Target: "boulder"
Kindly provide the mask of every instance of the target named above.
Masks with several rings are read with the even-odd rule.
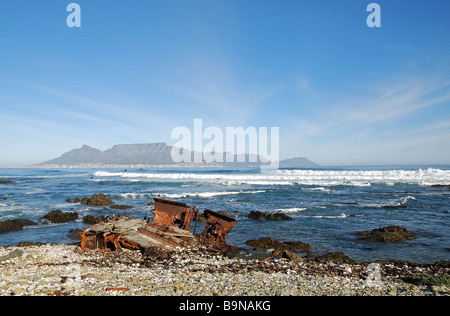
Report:
[[[0,222],[0,234],[12,231],[17,231],[23,229],[23,227],[27,226],[36,225],[33,221],[25,219],[15,219],[11,220],[8,220]]]
[[[265,218],[265,213],[264,213],[260,211],[253,211],[253,210],[249,213],[248,217],[249,219],[258,220],[264,220]]]
[[[407,229],[399,226],[387,226],[389,227],[378,228],[371,231],[367,231],[357,232],[356,235],[361,237],[358,239],[365,242],[391,242],[407,240],[415,239],[418,235],[408,231]]]
[[[96,217],[92,215],[87,215],[83,217],[83,223],[92,225],[96,224],[100,222],[104,222],[106,221],[106,217],[102,216]]]
[[[310,245],[302,242],[296,241],[281,242],[278,240],[274,240],[269,237],[264,237],[257,240],[246,240],[246,244],[256,249],[272,249],[275,251],[289,251],[298,252],[301,250],[308,250],[312,247]]]
[[[14,184],[17,182],[10,180],[0,180],[0,184]]]
[[[52,210],[41,218],[51,223],[64,223],[78,219],[78,213],[76,212],[64,212],[60,210]]]
[[[86,197],[80,200],[80,202],[82,205],[93,206],[109,206],[114,205],[114,202],[110,199],[106,197],[103,193],[99,193],[101,194],[94,194],[92,197],[88,198]],[[76,199],[75,199],[74,202],[78,200]]]
[[[289,220],[293,220],[291,219],[293,218],[281,212],[276,212],[274,213],[270,213],[266,215],[265,219],[271,221]]]
[[[249,213],[248,218],[255,220],[266,220],[271,221],[288,220],[292,220],[292,217],[289,216],[281,212],[267,213],[269,214],[259,211],[253,211],[253,210]]]

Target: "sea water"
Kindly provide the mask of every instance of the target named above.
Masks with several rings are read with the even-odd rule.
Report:
[[[67,236],[70,229],[83,227],[81,220],[85,215],[104,216],[120,213],[141,218],[151,215],[152,206],[147,204],[157,197],[183,202],[202,211],[206,208],[217,211],[227,211],[238,223],[226,239],[229,244],[246,248],[245,241],[265,237],[287,241],[300,241],[310,244],[314,253],[340,251],[358,261],[389,259],[428,263],[450,259],[450,166],[382,167],[343,167],[308,169],[282,169],[269,174],[260,173],[258,169],[244,169],[236,170],[211,168],[193,169],[130,168],[126,169],[0,169],[0,181],[11,180],[15,183],[0,184],[0,221],[18,218],[26,218],[38,223],[20,231],[0,234],[0,246],[10,246],[22,241],[34,241],[60,243],[75,243]],[[417,239],[390,243],[369,243],[358,241],[356,232],[394,225],[401,226],[417,234]],[[117,204],[130,205],[133,209],[123,210],[113,210],[103,207],[91,207],[75,203],[66,203],[67,199],[88,197],[102,192]],[[67,212],[79,212],[79,221],[62,224],[46,224],[39,219],[49,211],[57,209]],[[288,221],[259,221],[248,219],[251,210],[266,212],[283,212],[294,219]],[[200,223],[197,227],[197,233],[202,232]]]

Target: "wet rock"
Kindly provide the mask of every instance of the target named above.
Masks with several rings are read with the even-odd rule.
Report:
[[[0,184],[14,184],[17,182],[10,180],[0,180]]]
[[[431,187],[438,188],[445,188],[450,189],[450,185],[446,185],[439,184],[435,185],[431,185]]]
[[[399,226],[387,226],[389,227],[378,228],[371,231],[367,231],[357,232],[356,235],[361,237],[358,239],[365,242],[391,242],[407,240],[416,239],[417,235],[408,231],[407,229]]]
[[[60,210],[52,210],[41,218],[42,219],[47,221],[51,223],[65,223],[70,221],[74,221],[78,219],[78,213],[76,212],[64,212]]]
[[[278,240],[274,240],[269,237],[264,237],[257,240],[246,240],[246,244],[256,249],[272,249],[275,251],[283,251],[287,250],[297,252],[300,250],[307,250],[311,248],[310,245],[302,242],[296,241],[281,242]]]
[[[313,261],[325,263],[329,262],[340,263],[353,263],[356,261],[354,260],[343,253],[341,252],[332,252],[324,255],[316,255],[309,259],[313,259]]]
[[[13,220],[8,220],[1,222],[0,223],[0,234],[12,231],[17,231],[23,229],[23,227],[27,226],[36,225],[33,221],[25,219],[15,219]]]
[[[281,212],[267,213],[269,214],[259,211],[253,211],[253,210],[249,213],[248,218],[255,220],[266,220],[271,221],[288,220],[292,220],[292,217],[289,216]]]
[[[101,194],[95,194],[90,198],[86,198],[86,197],[81,200],[81,204],[91,206],[109,206],[114,205],[114,202],[110,199],[106,197],[103,193],[99,193]]]
[[[83,223],[92,225],[101,222],[105,222],[107,217],[103,216],[96,217],[92,215],[87,215],[83,217]]]
[[[267,215],[266,215],[265,219],[271,221],[289,220],[293,220],[291,219],[293,218],[283,213],[279,212],[274,212],[276,213],[271,213]]]
[[[112,200],[108,198],[102,193],[98,194],[94,194],[91,198],[85,197],[81,199],[77,197],[72,201],[69,197],[66,201],[66,202],[71,203],[79,203],[83,205],[92,206],[111,206],[115,204]]]
[[[253,210],[249,213],[248,217],[249,219],[258,220],[264,220],[265,218],[265,213],[264,213],[260,211],[253,211]]]

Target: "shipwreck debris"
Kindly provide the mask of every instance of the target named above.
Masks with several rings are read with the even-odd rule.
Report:
[[[194,217],[198,215],[198,211],[193,207],[190,208],[184,203],[156,198],[155,197],[154,210],[154,223],[162,225],[171,226],[175,226],[181,229],[185,230],[190,231],[190,225]]]
[[[193,207],[189,207],[185,203],[155,198],[153,214],[154,214],[153,222],[126,216],[111,219],[100,222],[86,229],[81,235],[81,249],[99,249],[109,251],[123,251],[123,248],[142,251],[142,253],[155,257],[165,258],[168,252],[175,251],[177,247],[185,248],[192,245],[202,244],[212,250],[223,251],[227,250],[226,237],[236,224],[236,219],[210,210],[205,210],[204,214],[208,217],[204,230],[199,236],[195,235],[199,211]],[[194,233],[190,230],[191,223],[195,219]]]
[[[201,233],[199,241],[201,244],[210,245],[214,246],[220,250],[225,251],[227,247],[226,242],[226,238],[229,232],[233,229],[236,224],[236,220],[235,219],[225,215],[206,209],[204,213],[206,215],[207,219],[204,231]]]

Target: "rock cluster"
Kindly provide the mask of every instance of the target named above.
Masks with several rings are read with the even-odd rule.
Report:
[[[51,223],[64,223],[77,220],[79,216],[77,212],[64,212],[60,210],[52,210],[41,218],[42,219],[47,221]]]
[[[83,205],[94,206],[109,206],[114,205],[114,202],[110,199],[106,197],[103,193],[99,193],[101,194],[95,194],[90,198],[85,197],[79,202]]]
[[[102,193],[98,194],[94,194],[91,198],[86,197],[82,198],[77,197],[72,201],[69,197],[66,201],[66,202],[71,203],[79,203],[83,205],[92,206],[109,206],[113,209],[118,209],[122,210],[131,209],[132,207],[133,206],[115,204],[111,199],[107,197]]]
[[[83,223],[92,225],[97,224],[97,223],[106,221],[106,217],[104,216],[94,217],[96,216],[90,215],[85,215],[83,218]]]
[[[408,231],[407,229],[399,226],[387,226],[389,227],[378,228],[371,231],[367,231],[357,232],[356,235],[360,236],[359,240],[366,242],[391,242],[407,240],[416,239],[417,235]]]

